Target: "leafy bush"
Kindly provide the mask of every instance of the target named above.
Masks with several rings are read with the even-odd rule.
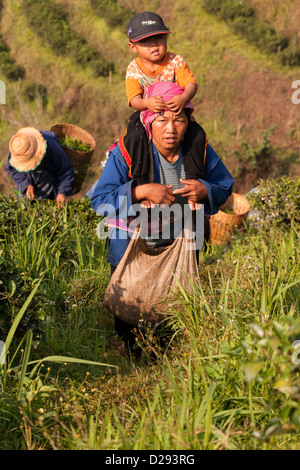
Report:
[[[300,224],[300,182],[298,178],[289,177],[285,176],[278,179],[274,179],[260,180],[256,190],[251,192],[248,196],[251,203],[254,208],[257,209],[260,215],[261,224],[266,228],[271,225],[276,224],[283,227],[288,227],[293,223]]]
[[[246,36],[247,40],[251,43],[253,43],[258,47],[268,52],[275,53],[280,49],[281,50],[287,47],[289,41],[285,38],[278,36],[275,30],[264,23],[259,22],[253,17],[235,17],[232,22],[231,26],[236,33]]]
[[[112,27],[121,27],[124,32],[127,32],[127,26],[131,18],[136,12],[128,9],[124,8],[118,4],[116,0],[91,0],[91,4],[96,14],[104,18],[108,25]]]
[[[253,146],[247,142],[243,140],[241,151],[235,156],[241,155],[243,160],[249,163],[254,168],[260,167],[261,165],[268,166],[269,162],[274,150],[270,142],[270,138],[274,129],[274,125],[267,130],[264,130],[261,141],[257,143],[257,144]]]
[[[37,9],[35,0],[25,0],[22,4],[23,10],[28,22],[29,26],[33,28],[35,32],[51,46],[57,54],[68,56],[83,66],[90,66],[95,76],[107,76],[110,70],[114,72],[114,64],[108,62],[102,57],[100,53],[91,47],[85,40],[69,27],[68,22],[68,18],[66,13],[61,6],[50,0],[41,0]]]
[[[38,97],[40,97],[43,103],[43,105],[46,105],[48,101],[47,94],[47,88],[43,85],[39,83],[37,83],[29,82],[24,85],[24,92],[23,90],[24,95],[29,101],[33,101]]]
[[[10,49],[1,36],[0,37],[0,70],[9,80],[16,81],[20,78],[23,78],[25,75],[25,69],[15,63],[14,59],[10,55]]]
[[[300,427],[300,412],[299,399],[300,395],[299,358],[299,353],[300,349],[296,350],[296,347],[300,338],[300,319],[292,315],[284,317],[278,321],[273,321],[269,324],[263,326],[256,324],[251,325],[252,332],[246,339],[242,341],[242,347],[248,354],[248,360],[244,361],[243,367],[246,375],[246,378],[261,390],[271,386],[273,391],[272,396],[273,407],[276,407],[280,413],[276,416],[260,431],[255,431],[254,436],[260,440],[264,441],[277,434],[284,434],[287,430],[286,425],[289,432],[297,431]]]
[[[88,259],[87,250],[93,245],[96,235],[96,223],[98,219],[91,207],[90,202],[85,199],[70,201],[64,211],[60,210],[53,201],[42,201],[37,204],[29,202],[25,204],[23,200],[19,200],[12,196],[0,198],[0,299],[0,330],[6,332],[18,311],[31,291],[36,280],[44,276],[44,281],[22,320],[20,331],[33,326],[38,333],[39,320],[44,318],[44,310],[45,306],[55,291],[58,280],[62,283],[64,276],[69,277],[74,271],[74,267]],[[84,248],[81,247],[81,239],[84,244]]]
[[[167,351],[156,351],[158,362],[149,361],[153,345],[146,336],[141,368],[120,356],[120,342],[114,334],[112,320],[105,328],[105,314],[101,304],[109,276],[103,242],[95,238],[95,224],[98,219],[87,199],[72,201],[63,211],[50,202],[25,205],[11,197],[0,199],[0,277],[6,282],[5,288],[0,287],[0,299],[8,302],[17,321],[24,304],[16,303],[20,288],[30,286],[31,303],[27,306],[25,315],[33,317],[44,309],[47,342],[34,343],[32,331],[28,330],[23,340],[11,342],[7,367],[0,370],[1,401],[4,419],[0,420],[1,445],[3,449],[105,450],[110,449],[175,450],[179,447],[192,450],[255,450],[297,449],[299,428],[299,351],[293,343],[300,340],[299,305],[299,235],[294,226],[287,230],[285,224],[271,225],[267,231],[248,230],[241,236],[234,237],[229,247],[209,247],[200,254],[200,276],[192,281],[192,290],[178,292],[177,301],[170,306],[174,335]],[[291,192],[290,199],[299,215],[299,183],[284,181],[273,182],[266,180],[267,194]],[[104,360],[113,365],[103,371],[86,369],[86,363]],[[60,365],[43,367],[45,363],[56,358]],[[80,369],[77,356],[87,358]],[[120,373],[113,373],[115,365],[120,365]],[[124,408],[128,412],[123,420]]]
[[[233,19],[237,17],[250,17],[254,16],[255,12],[253,8],[241,1],[237,2],[230,0],[224,0],[221,2],[218,0],[204,0],[203,5],[205,10],[210,13],[217,15],[225,20]]]
[[[300,49],[298,44],[296,43],[290,43],[281,53],[280,57],[282,65],[299,66],[300,62]]]
[[[298,42],[291,44],[288,39],[277,34],[276,31],[265,22],[260,22],[255,16],[255,11],[252,7],[241,1],[229,0],[225,0],[221,2],[218,0],[204,0],[203,6],[206,11],[215,15],[227,22],[234,32],[243,36],[251,43],[263,50],[270,53],[279,53],[279,60],[285,65],[300,66],[300,50]]]

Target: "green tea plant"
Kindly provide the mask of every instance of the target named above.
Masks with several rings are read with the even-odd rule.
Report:
[[[33,331],[29,328],[17,347],[14,343],[14,352],[10,357],[10,349],[13,345],[15,334],[25,312],[40,286],[42,278],[35,285],[35,286],[22,307],[16,316],[5,340],[5,347],[1,354],[0,373],[0,385],[2,392],[0,401],[3,412],[0,428],[0,433],[5,436],[18,420],[18,408],[13,400],[7,400],[8,395],[15,395],[15,400],[18,399],[22,406],[27,408],[27,416],[32,416],[36,407],[35,402],[41,403],[45,397],[49,397],[52,393],[57,391],[56,387],[44,384],[39,370],[42,364],[49,362],[61,364],[82,364],[105,367],[116,367],[105,363],[93,361],[67,356],[48,356],[36,360],[30,361],[30,356],[32,352],[33,342]],[[15,363],[18,358],[18,354],[23,343],[25,343],[23,354],[19,360],[19,363]],[[11,407],[11,402],[13,402],[13,407]],[[2,355],[5,350],[5,356]],[[7,406],[10,406],[8,411]]]
[[[238,163],[234,175],[242,179],[249,169],[259,172],[263,169],[269,176],[274,176],[276,165],[273,163],[277,161],[277,148],[271,144],[270,139],[274,130],[274,125],[267,130],[263,131],[261,140],[256,144],[252,145],[252,144],[243,139],[239,150],[235,150],[233,154]]]
[[[125,32],[127,32],[127,26],[130,19],[136,12],[123,7],[118,4],[116,0],[91,0],[91,4],[94,9],[95,13],[100,16],[105,18],[105,20],[111,27],[115,27],[119,26]]]
[[[25,69],[16,63],[14,59],[10,56],[10,48],[6,43],[0,35],[0,70],[4,76],[8,79],[12,81],[17,81],[17,80],[25,77]]]
[[[60,140],[61,144],[69,148],[80,151],[85,152],[87,152],[91,150],[91,148],[89,144],[85,143],[78,139],[69,137],[70,136],[66,136]]]
[[[273,54],[278,54],[279,59],[284,65],[299,66],[300,54],[299,42],[295,38],[290,42],[288,38],[280,36],[268,23],[259,21],[255,14],[255,9],[243,1],[227,0],[221,2],[217,0],[204,0],[203,4],[203,8],[209,13],[215,14],[220,18],[227,22],[234,32],[245,37],[248,42],[252,43],[261,49]]]
[[[89,296],[97,284],[100,296],[104,288],[98,280],[99,276],[105,281],[100,265],[106,254],[106,248],[100,241],[95,249],[96,234],[95,225],[97,218],[86,200],[70,202],[69,206],[60,211],[51,200],[35,204],[10,196],[1,200],[1,215],[2,219],[0,241],[1,312],[3,321],[1,325],[1,340],[5,342],[5,358],[1,357],[0,376],[2,418],[0,428],[2,442],[6,442],[14,428],[19,428],[20,418],[25,430],[29,421],[38,415],[45,405],[60,389],[55,380],[47,384],[48,374],[43,375],[43,365],[49,363],[55,364],[59,367],[68,364],[74,367],[115,368],[99,358],[99,352],[93,348],[83,349],[82,322],[78,323],[78,329],[73,328],[76,322],[74,308],[88,303]],[[60,317],[69,315],[73,316],[70,327],[73,337],[72,350],[61,340],[58,347],[52,347],[52,335],[56,343],[67,331],[66,326],[62,326],[61,335],[53,332],[54,325]],[[89,273],[89,281],[81,280],[82,273]],[[21,448],[16,437],[15,448]],[[22,408],[26,409],[24,421]],[[43,343],[43,347],[36,351],[37,347]],[[79,292],[79,285],[82,290],[82,296]],[[78,358],[79,350],[83,355]],[[95,271],[97,265],[99,272]],[[82,225],[84,219],[86,224]]]
[[[121,355],[121,345],[113,330],[113,321],[100,304],[109,279],[105,244],[95,236],[96,217],[88,200],[74,201],[62,212],[53,205],[29,205],[23,208],[23,218],[7,205],[6,217],[16,240],[17,226],[32,242],[34,223],[29,215],[41,216],[40,226],[36,225],[36,241],[48,220],[57,221],[45,257],[52,256],[50,248],[66,229],[65,244],[61,243],[56,276],[49,261],[49,272],[40,270],[23,302],[32,296],[23,313],[29,312],[48,282],[43,304],[45,341],[35,342],[34,331],[29,327],[23,336],[17,337],[22,306],[16,309],[14,318],[19,324],[9,345],[8,366],[2,369],[0,384],[2,392],[0,406],[4,419],[0,421],[1,443],[4,448],[72,450],[254,450],[297,449],[299,438],[299,340],[299,213],[297,184],[283,180],[263,182],[276,199],[268,202],[266,210],[271,211],[278,195],[291,191],[290,200],[294,205],[288,216],[293,223],[278,223],[281,219],[281,212],[269,223],[267,217],[259,226],[250,221],[244,231],[236,232],[227,246],[208,245],[200,255],[199,279],[190,279],[190,290],[180,286],[171,293],[173,306],[161,312],[163,321],[161,333],[168,333],[165,349],[155,342],[155,330],[144,331],[137,341],[144,348],[140,361]],[[33,246],[28,242],[35,260]],[[13,303],[14,293],[7,301]],[[252,197],[261,198],[258,191]]]
[[[52,201],[44,201],[37,204],[23,201],[12,196],[1,198],[0,259],[0,293],[2,301],[0,307],[0,327],[5,331],[15,315],[15,311],[23,305],[24,299],[31,290],[33,281],[45,275],[45,279],[30,308],[22,320],[22,326],[27,327],[30,323],[38,324],[45,316],[45,301],[53,296],[52,291],[52,285],[57,286],[58,280],[67,279],[75,273],[78,266],[82,267],[84,262],[95,259],[100,249],[101,253],[105,253],[105,246],[99,245],[95,250],[96,230],[97,218],[88,201],[71,202],[63,210],[59,210]]]
[[[274,224],[287,228],[291,226],[294,222],[298,225],[300,218],[300,183],[298,178],[292,177],[284,176],[280,178],[270,178],[267,180],[259,180],[258,184],[255,191],[250,192],[248,196],[252,206],[252,208],[259,212],[256,221],[256,222],[260,228],[264,227],[267,229]]]
[[[114,65],[108,62],[101,56],[100,52],[95,50],[85,40],[69,27],[67,15],[61,6],[52,1],[44,0],[39,1],[39,10],[36,9],[36,3],[32,0],[25,0],[22,4],[22,8],[30,27],[39,35],[54,49],[57,54],[69,56],[78,63],[85,67],[90,67],[95,76],[107,76],[110,71],[114,71]]]

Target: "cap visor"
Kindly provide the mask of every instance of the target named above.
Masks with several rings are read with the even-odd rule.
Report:
[[[131,42],[137,42],[142,39],[146,39],[145,38],[161,34],[168,34],[172,32],[170,31],[162,30],[164,31],[158,31],[150,33],[145,35],[141,35],[137,37],[133,38],[135,39],[130,39]]]

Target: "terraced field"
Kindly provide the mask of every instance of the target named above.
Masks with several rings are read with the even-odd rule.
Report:
[[[6,77],[0,65],[0,79],[5,80],[7,93],[6,105],[1,105],[0,148],[2,159],[6,154],[10,137],[19,126],[30,125],[46,129],[59,122],[66,122],[79,125],[92,133],[97,142],[93,163],[83,187],[83,192],[99,177],[99,162],[104,159],[106,149],[125,129],[126,121],[131,112],[126,103],[124,81],[126,66],[133,57],[127,45],[126,21],[129,9],[133,12],[151,8],[161,13],[172,32],[169,38],[169,49],[180,53],[190,65],[199,80],[199,91],[194,100],[196,118],[205,128],[210,142],[226,162],[236,178],[236,190],[243,192],[255,185],[259,177],[275,176],[286,173],[299,174],[300,131],[299,124],[299,106],[292,103],[292,83],[300,77],[300,66],[283,66],[277,54],[264,52],[233,31],[228,22],[202,8],[206,2],[166,0],[156,1],[155,5],[146,1],[140,2],[107,2],[124,9],[124,18],[111,15],[117,21],[113,24],[108,10],[104,20],[100,7],[103,2],[94,0],[54,0],[64,19],[64,31],[72,32],[73,41],[63,54],[54,42],[56,18],[42,17],[43,5],[49,5],[53,2],[39,1],[39,10],[45,30],[48,23],[53,30],[52,45],[29,17],[32,11],[29,0],[2,1],[1,20],[1,35],[9,49],[9,55],[17,67],[24,71],[24,76],[13,80]],[[271,21],[281,35],[288,36],[288,11],[284,6],[286,2],[277,1],[281,17],[277,15],[269,1],[264,13],[254,0],[246,3],[253,6],[260,21]],[[1,191],[5,193],[12,191],[13,184],[2,171]],[[98,73],[93,62],[101,61],[103,57],[104,72]],[[297,18],[299,7],[294,6],[293,15]],[[291,26],[291,36],[295,36],[295,27]],[[83,57],[79,54],[83,43]],[[64,35],[58,35],[61,42]]]

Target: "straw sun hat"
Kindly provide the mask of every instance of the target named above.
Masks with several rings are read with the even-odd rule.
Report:
[[[32,127],[26,127],[18,130],[18,131],[11,139],[9,145],[9,150],[11,154],[10,163],[17,171],[24,172],[34,170],[40,163],[46,151],[46,142],[40,131]]]

